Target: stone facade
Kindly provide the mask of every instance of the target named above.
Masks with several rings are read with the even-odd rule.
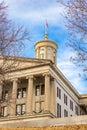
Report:
[[[3,84],[4,80],[0,80],[0,107],[1,119],[2,123],[5,119],[11,121],[11,119],[14,120],[17,118],[24,119],[32,118],[34,119],[38,117],[39,118],[56,118],[67,117],[76,116],[80,115],[87,114],[87,95],[80,95],[74,88],[57,67],[56,64],[56,57],[57,45],[56,43],[52,41],[47,39],[47,35],[45,35],[45,39],[44,39],[40,41],[36,42],[35,46],[36,58],[24,58],[16,57],[16,63],[17,67],[16,68],[9,71],[4,75],[6,84]],[[14,62],[15,58],[9,56],[8,61],[8,65],[9,63]],[[4,57],[0,57],[0,61],[2,62]]]

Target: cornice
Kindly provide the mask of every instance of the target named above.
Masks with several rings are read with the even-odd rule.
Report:
[[[41,64],[33,66],[32,66],[21,68],[19,68],[12,70],[7,71],[6,73],[9,73],[19,71],[30,69],[38,67],[47,66],[45,65],[50,65],[52,63],[50,62]]]
[[[45,62],[49,62],[51,60],[45,59],[33,58],[20,57],[12,56],[3,56],[5,57],[1,56],[0,55],[0,59],[3,60],[3,59],[10,60],[19,61],[26,62],[24,61],[29,62],[33,62],[31,61],[41,63]]]
[[[50,65],[56,73],[58,76],[59,74],[59,78],[60,77],[63,82],[64,80],[64,82],[70,89],[79,99],[80,97],[80,95],[74,87],[69,81],[58,68],[55,64],[50,64]]]
[[[80,99],[84,99],[87,98],[87,94],[80,94]]]
[[[56,47],[57,49],[58,47],[57,43],[51,40],[46,39],[42,39],[44,40],[37,41],[34,46],[34,49],[38,44],[47,43],[45,42],[49,43],[49,45],[54,44]],[[48,44],[46,45],[48,46]]]

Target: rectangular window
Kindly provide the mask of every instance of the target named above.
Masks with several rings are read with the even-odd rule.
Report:
[[[3,100],[7,100],[8,98],[8,91],[6,89],[3,93],[2,91],[2,98]]]
[[[16,115],[21,115],[21,105],[16,105]]]
[[[22,98],[25,98],[26,96],[26,88],[22,88]]]
[[[61,116],[61,105],[57,103],[57,117],[60,118]]]
[[[18,99],[23,98],[27,97],[26,96],[26,88],[18,88],[17,91],[17,97]]]
[[[8,98],[8,91],[5,91],[4,98],[6,101]]]
[[[79,107],[75,106],[75,114],[78,115],[78,108]]]
[[[25,114],[26,110],[26,106],[27,105],[23,104],[21,106],[21,113],[22,115]]]
[[[19,100],[22,96],[22,94],[21,89],[17,89],[17,97]]]
[[[4,106],[3,109],[3,116],[7,116],[8,112],[7,114],[7,106]]]
[[[70,108],[73,112],[73,103],[70,99]]]
[[[21,115],[25,114],[26,110],[26,108],[25,104],[20,104],[16,105],[16,115]]]
[[[68,117],[68,111],[64,109],[64,117]]]
[[[38,84],[36,87],[36,94],[34,95],[39,96],[40,94],[40,86]]]
[[[64,102],[67,106],[67,97],[64,93]]]
[[[44,53],[41,53],[40,56],[41,59],[44,59]]]
[[[57,86],[57,96],[60,100],[61,98],[61,88],[60,90]]]
[[[44,95],[45,91],[45,87],[43,83],[42,85],[36,85],[35,95],[37,96],[42,95]]]

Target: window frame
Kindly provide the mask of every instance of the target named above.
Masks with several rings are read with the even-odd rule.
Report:
[[[57,96],[60,100],[61,98],[61,90],[58,86],[57,88]]]
[[[68,105],[68,98],[66,94],[64,94],[64,104]]]
[[[22,98],[26,98],[26,93],[27,95],[26,89],[27,88],[22,88]]]
[[[70,108],[73,112],[73,102],[74,101],[70,100]]]
[[[35,88],[35,96],[45,95],[43,94],[45,94],[45,85],[43,84],[38,84],[40,85],[36,85]],[[38,87],[38,88],[37,89],[37,87]]]
[[[68,112],[65,108],[64,111],[64,117],[68,117]]]
[[[61,118],[61,106],[58,102],[57,105],[57,118]]]
[[[79,111],[78,106],[75,105],[75,114],[78,115],[79,115]]]
[[[19,115],[24,115],[26,113],[26,104],[24,103],[24,104],[18,104],[16,105],[16,114],[18,117]],[[25,106],[25,111],[23,111],[23,105]],[[18,108],[18,107],[20,107]],[[19,109],[19,110],[18,109]]]
[[[8,108],[7,106],[3,106],[2,109],[2,114],[4,117],[8,115]],[[5,110],[6,108],[7,110]],[[6,111],[6,112],[5,113],[5,111]]]
[[[27,94],[26,89],[26,87],[22,87],[24,88],[18,88],[17,91],[17,99],[26,98]],[[25,89],[25,94],[23,93],[23,89]],[[24,95],[25,95],[25,96],[24,97]]]

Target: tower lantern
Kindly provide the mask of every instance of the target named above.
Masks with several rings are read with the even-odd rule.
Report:
[[[56,42],[53,41],[48,39],[48,34],[45,34],[44,37],[44,39],[36,42],[34,46],[35,50],[35,58],[44,59],[48,59],[52,61],[54,63],[56,63],[56,58],[57,46]]]

